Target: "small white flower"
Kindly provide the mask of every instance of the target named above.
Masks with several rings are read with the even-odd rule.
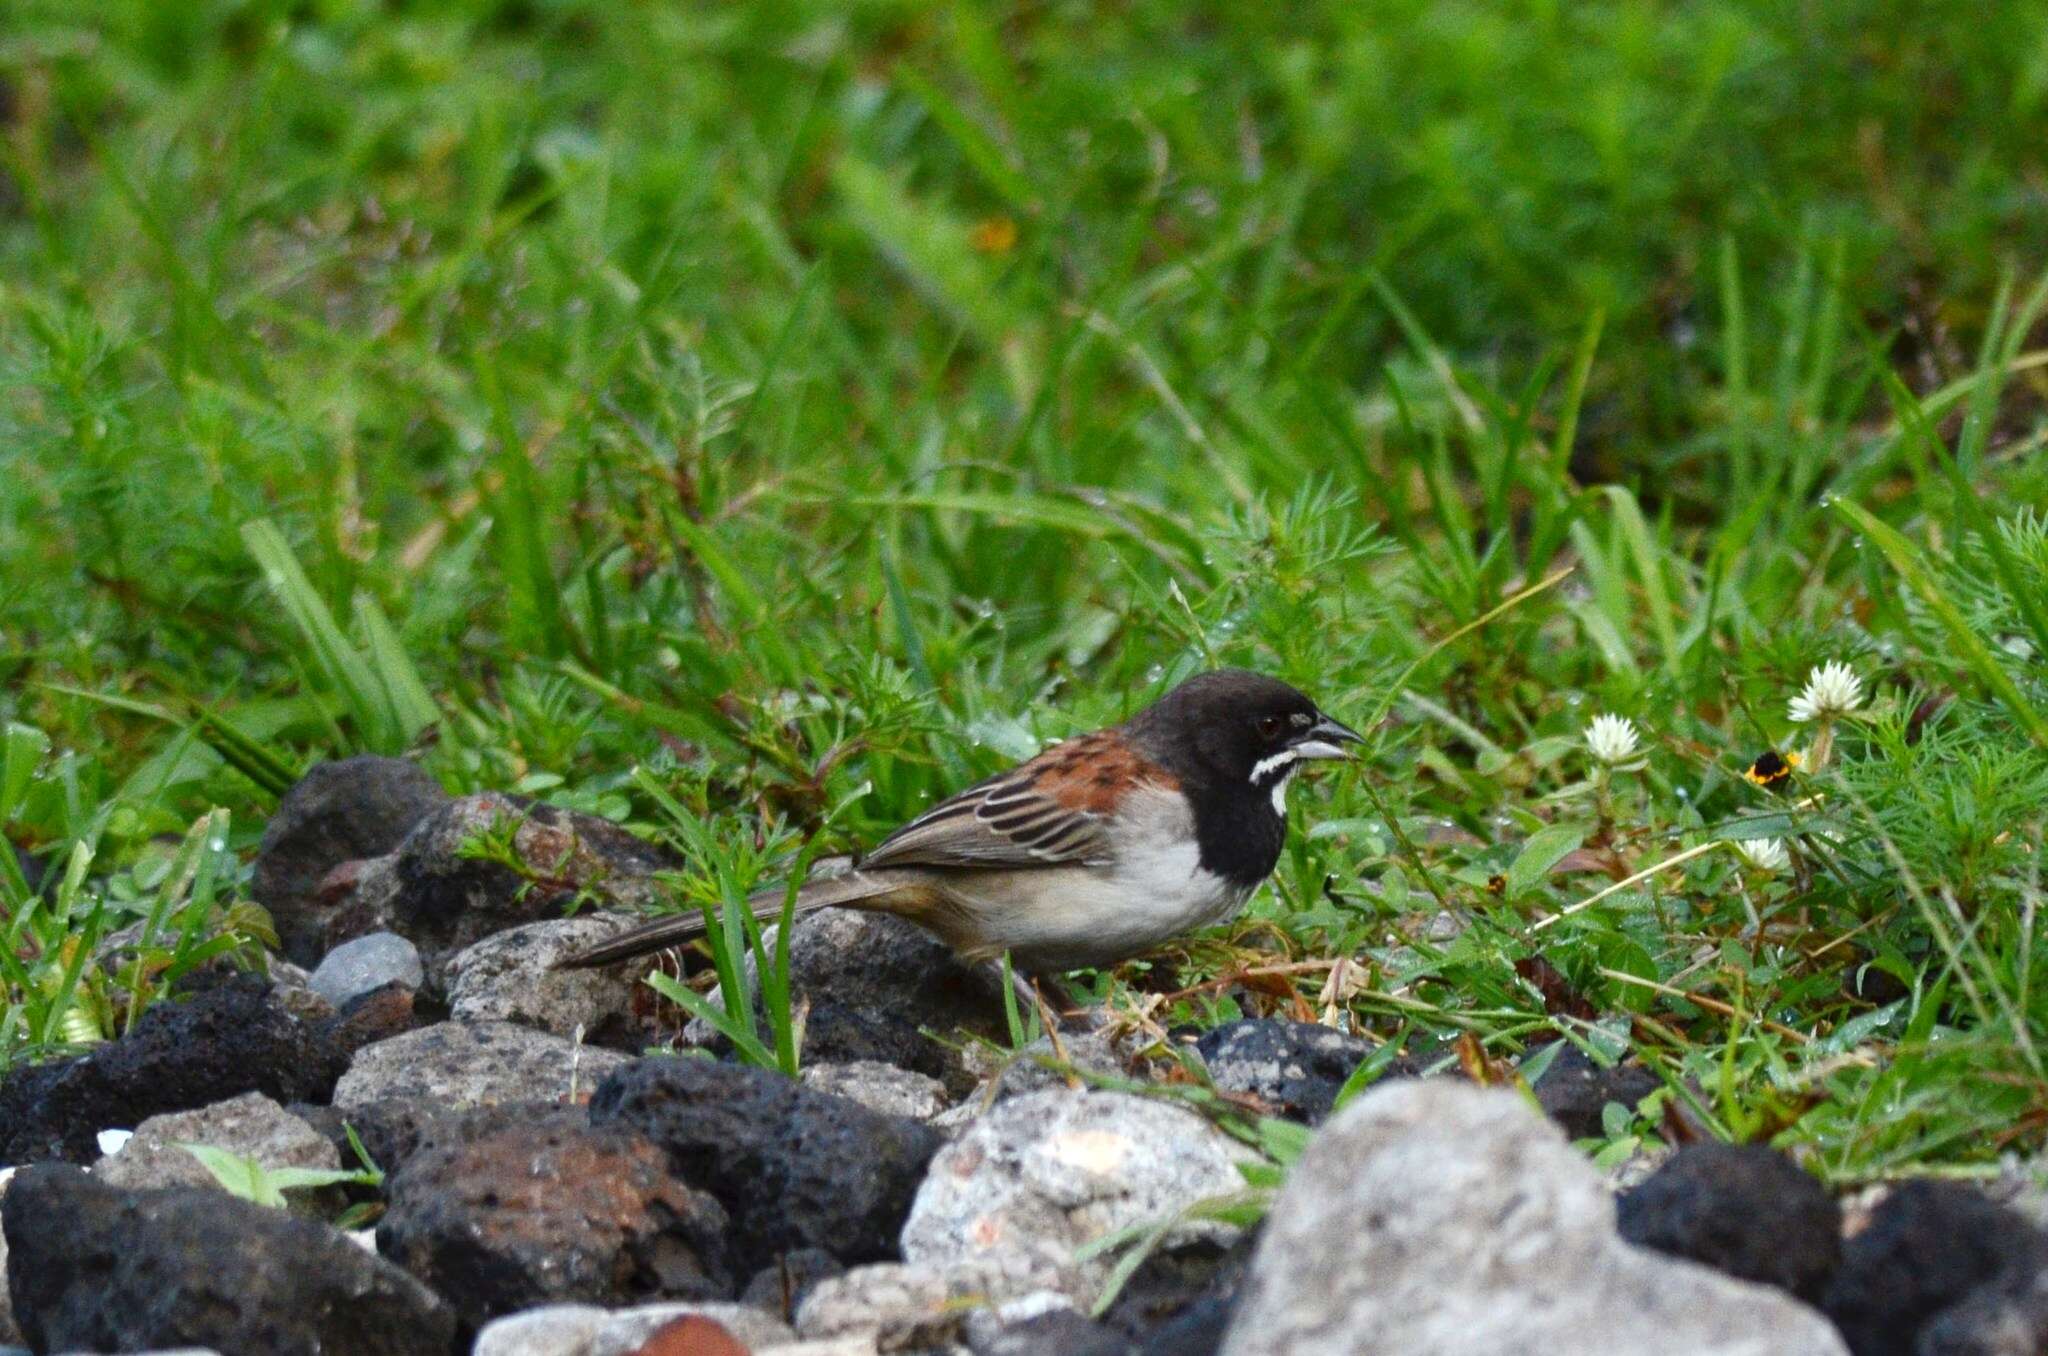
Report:
[[[1639,739],[1637,729],[1629,718],[1606,714],[1595,716],[1585,733],[1585,741],[1593,757],[1611,766],[1620,765],[1634,756],[1638,748]]]
[[[1783,869],[1788,864],[1788,853],[1782,840],[1774,837],[1732,841],[1738,853],[1750,867],[1761,872],[1774,873]]]
[[[1863,696],[1860,679],[1848,666],[1835,660],[1812,669],[1804,690],[1789,703],[1788,716],[1794,722],[1808,722],[1818,718],[1838,716],[1854,711],[1862,704]]]

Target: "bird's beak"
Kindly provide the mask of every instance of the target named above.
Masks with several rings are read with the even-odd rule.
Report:
[[[1361,745],[1366,741],[1359,733],[1328,716],[1319,714],[1318,722],[1306,730],[1293,746],[1301,758],[1313,760],[1348,759],[1354,756],[1344,745]]]

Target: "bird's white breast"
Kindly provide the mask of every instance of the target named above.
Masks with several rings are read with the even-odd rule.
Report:
[[[1071,968],[1112,963],[1144,951],[1178,935],[1224,921],[1235,913],[1250,893],[1201,867],[1191,810],[1178,791],[1146,787],[1128,796],[1111,834],[1115,857],[1107,866],[979,873],[957,879],[948,892],[977,916],[992,951],[1010,950],[1037,968]]]

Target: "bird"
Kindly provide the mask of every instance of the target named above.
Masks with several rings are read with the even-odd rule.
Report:
[[[947,798],[901,826],[839,875],[812,875],[796,893],[796,913],[837,906],[899,915],[935,934],[965,963],[989,962],[1007,952],[1018,971],[1047,975],[1117,964],[1183,934],[1229,920],[1274,869],[1285,841],[1287,784],[1308,762],[1348,758],[1364,738],[1286,682],[1254,672],[1227,668],[1198,672],[1122,723],[1053,744],[1035,756]],[[701,911],[639,924],[564,958],[557,968],[603,967],[670,948],[706,930]],[[747,906],[763,921],[781,917],[787,890],[779,886],[753,895]]]

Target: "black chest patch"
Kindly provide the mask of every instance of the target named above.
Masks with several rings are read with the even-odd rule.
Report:
[[[1188,788],[1188,793],[1195,823],[1200,867],[1247,891],[1268,877],[1276,866],[1285,838],[1287,821],[1275,810],[1271,792],[1242,784],[1227,788]]]

